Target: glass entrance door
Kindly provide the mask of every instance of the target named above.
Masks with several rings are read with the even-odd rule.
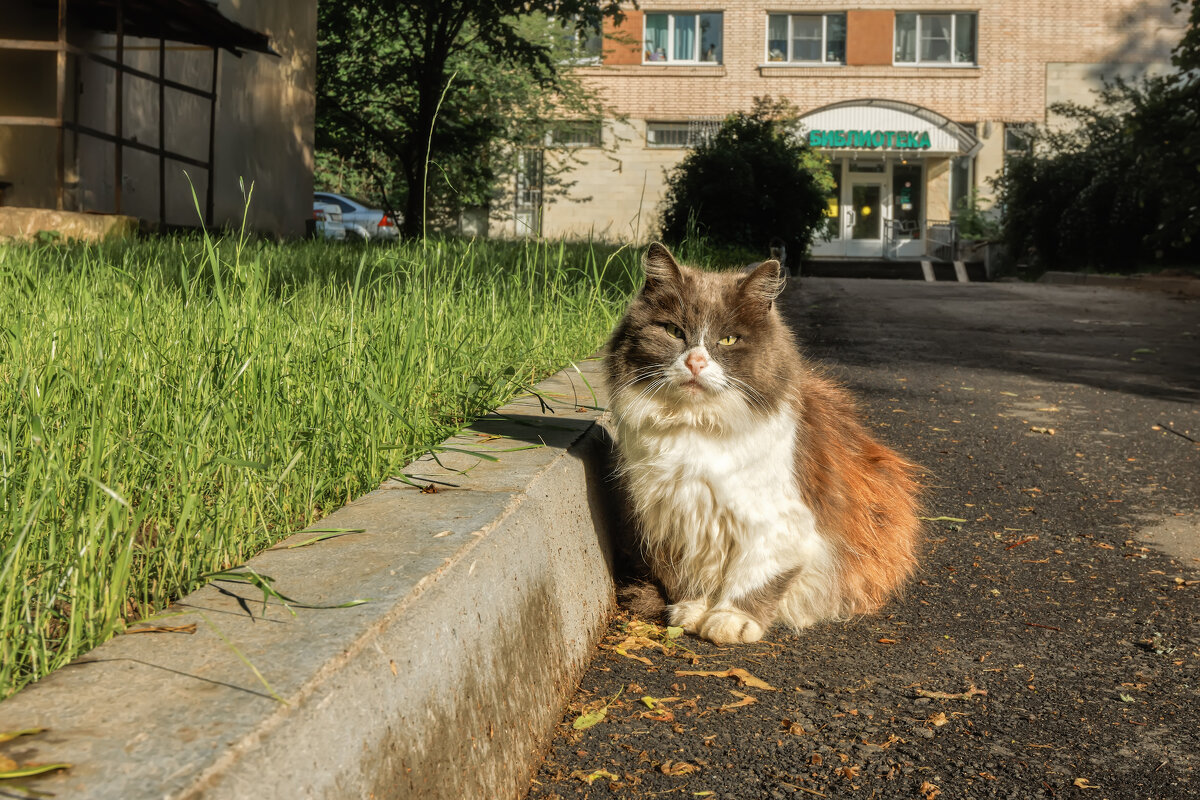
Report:
[[[863,178],[851,178],[847,188],[848,202],[844,211],[843,239],[846,245],[846,255],[856,257],[883,257],[883,233],[885,210],[885,185],[879,177]]]

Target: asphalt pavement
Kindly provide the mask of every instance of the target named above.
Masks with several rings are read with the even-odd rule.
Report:
[[[960,798],[1200,798],[1200,347],[1200,299],[1082,286],[807,279],[788,288],[780,303],[813,357],[831,365],[860,398],[864,415],[879,437],[925,467],[927,531],[920,570],[904,594],[877,614],[792,634],[777,628],[756,644],[721,647],[621,614],[611,623],[530,787],[529,798]]]

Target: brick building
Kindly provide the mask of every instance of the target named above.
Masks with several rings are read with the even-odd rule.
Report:
[[[816,246],[818,256],[903,257],[923,250],[922,238],[951,217],[974,191],[986,208],[991,202],[988,179],[1002,171],[1006,152],[1023,146],[1023,128],[1053,123],[1047,107],[1062,100],[1084,101],[1112,76],[1134,77],[1169,68],[1169,51],[1182,33],[1183,21],[1172,14],[1169,0],[976,0],[967,3],[908,0],[857,0],[853,3],[758,0],[641,0],[619,26],[610,26],[592,64],[576,67],[587,82],[599,88],[619,118],[562,126],[545,151],[521,154],[512,208],[493,209],[493,233],[592,236],[641,241],[654,236],[665,171],[680,160],[687,146],[731,111],[750,108],[754,97],[787,98],[803,111],[803,135],[830,157],[839,188],[829,202],[833,238]],[[569,177],[575,183],[565,199],[542,203],[542,162],[568,146],[579,163]]]

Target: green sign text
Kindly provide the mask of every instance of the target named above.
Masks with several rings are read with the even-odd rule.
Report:
[[[809,134],[809,145],[815,147],[832,148],[897,149],[906,150],[927,149],[931,147],[929,132],[907,131],[825,130],[811,130]]]

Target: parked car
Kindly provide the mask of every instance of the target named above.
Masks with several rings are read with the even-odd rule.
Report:
[[[325,192],[314,192],[314,202],[336,205],[340,208],[344,225],[348,236],[366,240],[396,240],[399,235],[398,222],[403,222],[402,217],[398,221],[380,209],[372,208],[365,203],[342,195]]]
[[[314,235],[322,238],[341,241],[345,240],[347,235],[341,208],[335,204],[329,203],[324,203],[314,200],[313,207]]]

